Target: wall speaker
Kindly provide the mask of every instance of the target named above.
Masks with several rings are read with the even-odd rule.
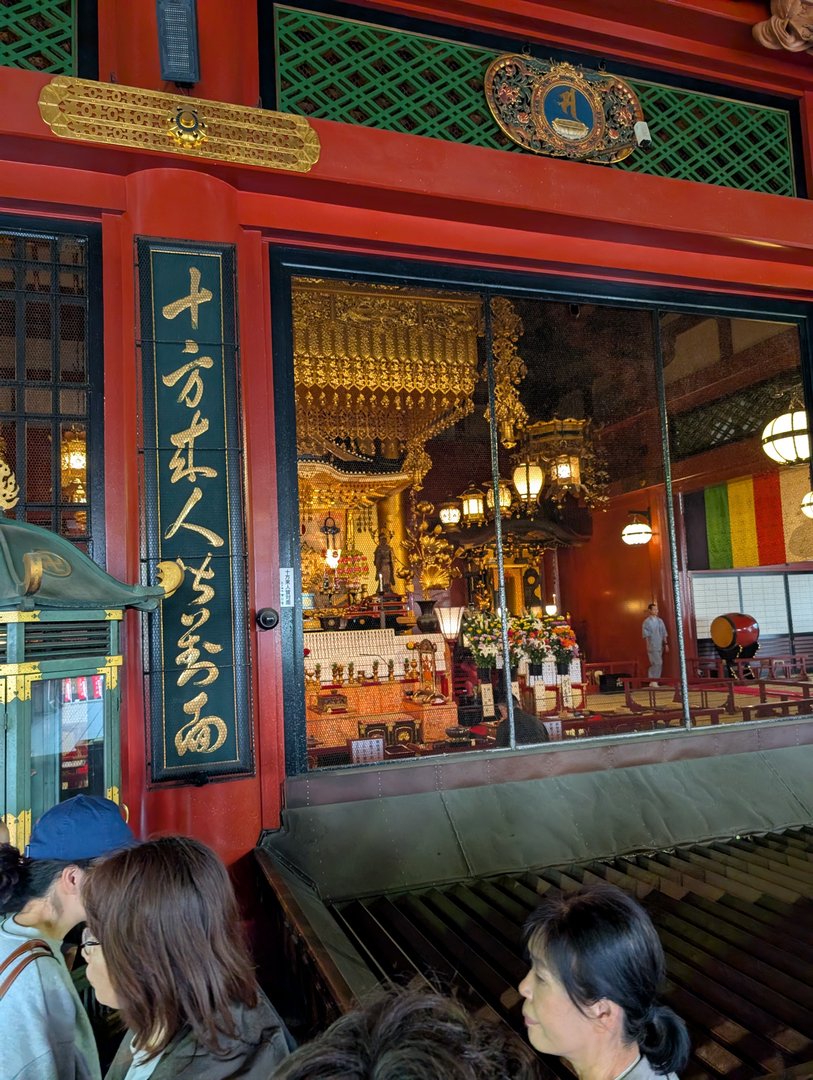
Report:
[[[157,16],[161,79],[186,87],[192,86],[200,80],[200,66],[197,33],[196,0],[157,0]]]

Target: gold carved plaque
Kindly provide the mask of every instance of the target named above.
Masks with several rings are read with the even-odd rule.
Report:
[[[306,118],[267,110],[95,81],[59,76],[43,87],[39,100],[40,115],[56,136],[75,140],[178,154],[182,156],[307,173],[319,159],[320,141]]]

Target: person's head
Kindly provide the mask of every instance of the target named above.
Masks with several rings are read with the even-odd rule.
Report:
[[[455,1001],[430,992],[392,991],[343,1016],[316,1039],[295,1051],[275,1072],[274,1080],[466,1080],[504,1080],[525,1075],[526,1061],[512,1053],[499,1030],[472,1017]]]
[[[84,919],[80,888],[85,869],[94,859],[137,843],[115,802],[101,797],[80,795],[58,804],[44,813],[34,826],[25,855],[11,845],[0,847],[0,913],[7,914],[33,910],[31,905],[39,905],[34,922],[48,923],[56,934],[62,936]]]
[[[648,605],[648,611],[650,615],[658,616],[659,610],[657,602],[653,602]]]
[[[507,719],[508,713],[507,696],[504,689],[500,689],[495,694],[494,700],[495,712],[498,720],[503,720]],[[515,711],[520,709],[520,702],[516,695],[512,695],[513,706]]]
[[[525,1001],[523,1009],[529,1040],[536,1050],[569,1059],[573,1064],[626,1047],[637,1046],[657,1072],[680,1071],[688,1057],[689,1043],[685,1025],[670,1008],[659,1003],[658,994],[665,972],[662,946],[649,916],[636,901],[612,885],[598,885],[546,900],[526,923],[526,940],[532,966],[518,988]]]
[[[134,1031],[136,1046],[154,1053],[162,1051],[179,1029],[188,1025],[199,1043],[215,1054],[222,1048],[222,1037],[236,1034],[230,1008],[237,1003],[254,1006],[257,1000],[257,986],[241,926],[234,892],[225,866],[210,848],[191,838],[172,836],[146,842],[97,862],[88,872],[81,888],[87,919],[82,948],[87,962],[87,974],[100,1002],[120,1009],[126,1025]]]

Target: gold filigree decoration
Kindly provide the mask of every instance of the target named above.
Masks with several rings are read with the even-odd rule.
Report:
[[[414,527],[402,543],[407,559],[407,566],[397,572],[402,580],[411,581],[417,576],[425,596],[432,590],[448,589],[453,579],[461,576],[460,570],[454,563],[463,553],[462,549],[455,549],[443,534],[442,526],[430,524],[436,508],[427,501],[420,501],[413,505]]]
[[[325,560],[324,555],[303,541],[300,546],[301,579],[303,592],[310,593],[319,591],[325,576]]]
[[[51,80],[41,91],[39,105],[42,118],[54,134],[62,138],[155,151],[266,168],[308,172],[318,160],[321,151],[318,136],[306,118],[272,111],[119,85],[59,76]],[[178,119],[183,113],[184,121],[178,124],[182,134],[169,140],[168,118]],[[192,116],[197,117],[197,126],[191,123]]]
[[[419,485],[431,463],[422,445],[472,411],[472,394],[477,380],[478,338],[482,331],[482,310],[479,296],[300,278],[293,285],[294,359],[298,446],[301,454],[321,456],[328,452],[336,456],[374,453],[376,440],[394,449],[387,457],[409,456],[402,469]]]
[[[504,447],[511,449],[517,444],[517,432],[527,424],[528,414],[519,397],[518,387],[527,374],[527,368],[518,352],[517,344],[524,331],[523,323],[513,304],[506,297],[495,297],[491,302],[493,336],[492,347],[495,375],[495,413],[500,439]],[[491,419],[488,408],[485,413],[486,420]]]
[[[7,511],[13,509],[19,501],[19,487],[13,470],[7,460],[7,447],[4,439],[0,435],[0,509]]]
[[[14,508],[17,504],[19,500],[19,486],[13,471],[4,459],[0,458],[0,509],[7,511]]]

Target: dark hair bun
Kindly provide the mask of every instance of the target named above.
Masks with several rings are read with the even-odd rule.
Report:
[[[644,1036],[639,1045],[642,1052],[656,1072],[663,1074],[682,1071],[688,1059],[690,1048],[690,1040],[685,1024],[670,1007],[660,1004],[654,1004],[646,1021]]]
[[[21,874],[26,862],[20,851],[11,844],[1,844],[0,849],[0,909],[2,909],[15,890],[20,880]]]

